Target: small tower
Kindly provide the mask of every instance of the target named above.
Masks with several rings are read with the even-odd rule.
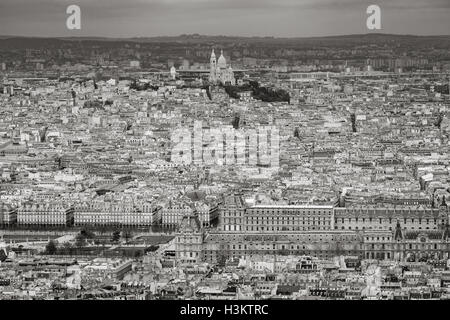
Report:
[[[209,81],[213,83],[216,82],[216,70],[217,64],[216,55],[215,57],[214,49],[212,49],[212,51],[210,59],[210,70]]]
[[[394,260],[398,261],[402,261],[404,258],[404,247],[403,249],[404,244],[400,244],[400,247],[395,248],[397,247],[394,246],[393,250],[394,248],[393,256]],[[397,221],[397,222],[394,233],[394,241],[398,242],[399,243],[403,242],[403,233],[399,221]]]
[[[192,205],[193,212],[185,214],[181,221],[179,227],[175,240],[175,247],[177,262],[182,263],[198,263],[202,261],[203,238],[204,234],[203,233],[202,226],[198,218],[198,214],[194,206]]]
[[[212,49],[211,58],[210,56],[210,61],[211,67],[214,67],[215,69],[216,63],[217,63],[215,54],[214,49]]]
[[[438,208],[439,209],[439,213],[440,217],[445,219],[448,223],[449,218],[448,205],[447,207],[445,195],[443,195],[442,200]],[[445,224],[442,224],[441,227],[444,228],[445,226]]]
[[[401,222],[397,221],[397,224],[395,229],[394,240],[399,241],[401,241],[403,238],[402,229],[401,231],[400,223]]]

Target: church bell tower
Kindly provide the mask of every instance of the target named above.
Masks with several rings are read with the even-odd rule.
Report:
[[[212,51],[210,59],[210,70],[209,81],[211,82],[215,82],[216,80],[216,68],[217,62],[216,57],[214,51],[214,49],[212,49]]]

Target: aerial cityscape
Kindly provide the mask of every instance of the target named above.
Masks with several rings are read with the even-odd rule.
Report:
[[[361,34],[308,37],[210,35],[190,32],[179,35],[117,38],[96,36],[0,36],[0,300],[393,300],[450,300],[450,35],[405,35],[376,32]]]

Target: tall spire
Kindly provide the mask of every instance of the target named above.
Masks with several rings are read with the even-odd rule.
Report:
[[[397,240],[401,240],[403,239],[403,235],[402,232],[400,225],[400,223],[397,219],[397,226],[396,224],[394,239]]]
[[[215,53],[213,48],[212,50],[210,60],[211,68],[214,68],[216,64],[216,58]]]
[[[442,202],[440,206],[445,207],[447,207],[445,196],[445,194],[442,199]]]
[[[216,62],[217,64],[215,53],[213,48],[211,53],[210,64],[210,68],[209,81],[211,82],[215,82],[216,80]]]

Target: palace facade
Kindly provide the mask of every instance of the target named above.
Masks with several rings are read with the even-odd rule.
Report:
[[[419,261],[425,259],[448,259],[450,251],[450,231],[447,206],[442,206],[437,209],[427,209],[418,207],[404,208],[335,208],[331,206],[267,206],[257,205],[247,206],[240,197],[227,197],[223,204],[219,214],[219,227],[217,231],[205,233],[199,223],[191,222],[199,219],[194,212],[183,219],[189,219],[189,229],[184,229],[176,238],[177,255],[187,257],[203,262],[218,263],[229,258],[250,257],[258,255],[308,255],[326,259],[341,255],[357,256],[363,259],[384,259],[402,261]]]

